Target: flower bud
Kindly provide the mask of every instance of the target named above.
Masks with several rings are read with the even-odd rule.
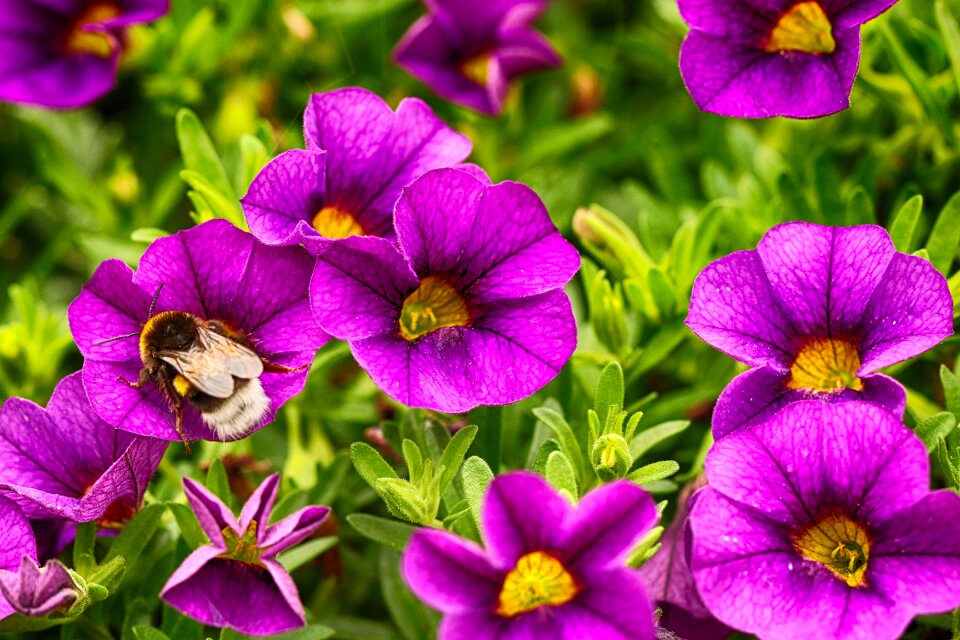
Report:
[[[54,611],[66,612],[77,600],[79,596],[77,587],[67,568],[56,560],[51,560],[42,569],[31,557],[23,556],[18,573],[0,572],[0,593],[18,613],[32,617],[42,617]]]
[[[393,515],[413,523],[427,525],[433,522],[435,514],[429,513],[428,503],[413,484],[405,480],[385,477],[377,479],[375,488]]]
[[[591,454],[591,461],[598,476],[604,481],[608,481],[625,477],[633,463],[633,459],[630,453],[628,443],[621,434],[609,433],[599,437],[595,442]]]

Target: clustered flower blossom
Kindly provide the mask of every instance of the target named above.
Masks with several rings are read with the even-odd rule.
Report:
[[[704,111],[732,117],[757,118],[779,116],[811,118],[829,115],[849,107],[851,90],[857,73],[860,57],[860,26],[889,9],[898,0],[678,0],[680,12],[691,28],[681,48],[680,69],[687,88],[697,105]]]
[[[55,2],[40,0],[11,0],[0,5],[0,86],[0,100],[61,109],[79,107],[94,101],[114,87],[120,57],[127,43],[126,31],[132,25],[155,20],[169,13],[169,0],[62,0]]]

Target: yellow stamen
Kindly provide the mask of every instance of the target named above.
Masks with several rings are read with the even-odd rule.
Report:
[[[69,31],[64,44],[64,51],[69,54],[88,54],[107,59],[113,56],[118,45],[116,38],[109,34],[102,31],[95,31],[86,29],[91,25],[96,25],[121,15],[121,11],[117,4],[109,2],[97,2],[91,5],[77,18]]]
[[[356,235],[364,235],[364,230],[355,217],[349,212],[337,206],[324,206],[313,218],[312,225],[321,235],[327,238],[338,239],[345,238]]]
[[[481,86],[486,86],[489,78],[489,73],[490,55],[486,53],[482,53],[467,59],[460,66],[460,71],[462,75],[470,81]]]
[[[863,390],[863,382],[856,376],[861,363],[857,349],[850,341],[839,339],[816,339],[809,342],[800,350],[790,370],[791,375],[787,385],[789,389],[803,389],[821,392],[834,391],[845,387],[858,391]]]
[[[223,529],[222,532],[227,551],[219,557],[256,565],[260,565],[260,551],[257,546],[257,523],[254,519],[250,524],[242,537],[238,536],[234,530],[229,526]]]
[[[419,287],[404,300],[399,324],[400,334],[405,340],[412,341],[429,332],[446,327],[469,326],[471,319],[469,310],[465,301],[454,287],[444,279],[436,276],[427,276],[421,282]]]
[[[511,617],[534,610],[542,606],[559,606],[571,601],[577,594],[579,590],[574,579],[559,560],[541,551],[536,551],[523,556],[505,578],[499,598],[497,613],[505,617]]]
[[[788,51],[796,51],[814,54],[832,54],[836,49],[836,43],[833,37],[831,22],[818,1],[809,0],[796,3],[782,15],[763,43],[763,50],[774,53]]]
[[[804,558],[820,563],[849,586],[858,587],[865,584],[871,543],[865,528],[843,513],[831,513],[793,536],[793,546]]]

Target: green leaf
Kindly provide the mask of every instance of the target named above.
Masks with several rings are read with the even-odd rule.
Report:
[[[545,477],[546,475],[546,464],[550,454],[556,451],[560,451],[560,447],[555,439],[550,438],[545,441],[542,444],[528,467],[529,470]]]
[[[210,464],[205,482],[205,486],[227,506],[231,509],[235,507],[233,494],[230,488],[229,481],[224,465],[220,459],[214,459]]]
[[[936,0],[935,5],[935,14],[937,22],[943,34],[946,47],[953,71],[957,91],[960,95],[960,28],[955,17],[950,11],[943,0]]]
[[[675,461],[670,460],[657,462],[643,466],[630,473],[627,477],[636,484],[642,485],[666,479],[678,472],[681,466]]]
[[[96,524],[92,522],[87,523],[79,523],[76,528],[73,552],[73,558],[74,568],[81,576],[88,577],[96,567],[96,560],[94,555],[96,539]]]
[[[371,487],[375,488],[377,480],[381,478],[395,478],[399,477],[391,465],[370,445],[360,442],[354,442],[350,448],[351,457],[354,466],[358,473]]]
[[[412,440],[404,439],[401,446],[404,459],[408,467],[409,475],[410,480],[415,482],[423,475],[423,458],[419,447]]]
[[[381,548],[379,566],[381,587],[385,602],[392,618],[406,640],[422,640],[430,636],[431,632],[436,626],[431,615],[424,606],[412,593],[406,585],[400,573],[400,557],[398,553],[388,548]]]
[[[637,434],[630,443],[630,453],[634,460],[638,460],[642,455],[663,441],[684,431],[690,426],[690,421],[678,420],[676,421],[668,421],[644,430]]]
[[[554,486],[558,491],[567,493],[575,502],[579,497],[576,476],[575,472],[571,464],[565,455],[559,451],[555,451],[549,455],[546,465],[546,478],[550,484]]]
[[[270,640],[324,640],[331,637],[335,634],[335,630],[329,627],[322,625],[309,625],[298,629],[284,633],[269,636]],[[230,629],[222,629],[220,636],[220,640],[256,640],[255,637],[249,636]]]
[[[140,242],[148,244],[153,242],[155,240],[170,235],[168,232],[162,229],[145,227],[143,228],[139,228],[133,231],[130,236],[131,241],[136,242]]]
[[[864,188],[858,185],[853,190],[850,195],[847,205],[846,224],[851,226],[855,225],[874,224],[876,221],[874,202]]]
[[[338,544],[338,538],[334,536],[321,537],[296,546],[279,554],[277,558],[287,571],[291,572],[314,559],[332,548]]]
[[[121,532],[114,540],[106,557],[107,561],[117,557],[122,557],[126,560],[128,565],[144,551],[157,529],[161,518],[166,510],[166,505],[162,503],[154,503],[145,506],[130,520]]]
[[[241,210],[234,199],[220,192],[211,184],[207,178],[198,172],[191,170],[184,170],[179,173],[182,180],[188,184],[193,190],[203,198],[203,202],[207,205],[201,212],[198,208],[198,212],[211,214],[215,217],[226,219],[239,228],[246,229],[246,223]]]
[[[193,511],[187,505],[173,502],[168,502],[166,505],[173,515],[176,520],[182,536],[192,550],[209,543],[207,536],[203,531]]]
[[[439,490],[442,495],[454,480],[459,471],[465,457],[479,430],[477,426],[471,425],[459,430],[453,437],[450,442],[444,450],[439,462],[443,469],[439,485]]]
[[[598,384],[594,404],[594,410],[598,416],[601,429],[607,422],[608,412],[612,411],[614,415],[622,411],[624,399],[624,384],[623,371],[619,363],[611,362],[602,370]]]
[[[942,273],[948,273],[960,244],[960,192],[953,195],[944,207],[937,219],[931,232],[926,248],[929,254],[931,263]]]
[[[178,113],[176,119],[176,133],[185,167],[201,176],[221,195],[236,200],[236,195],[230,183],[224,166],[205,128],[195,113],[189,109],[183,108]]]
[[[912,251],[914,237],[923,206],[923,197],[918,194],[912,197],[901,206],[894,218],[890,226],[889,232],[896,249],[907,254]]]
[[[468,503],[471,515],[478,530],[480,530],[480,510],[483,498],[494,476],[493,472],[484,460],[476,456],[472,456],[463,463],[462,476],[465,497]]]
[[[353,528],[366,537],[379,543],[390,547],[398,551],[403,551],[416,528],[412,525],[368,514],[352,514],[347,516],[347,521]]]
[[[943,387],[947,410],[956,416],[960,416],[960,378],[944,365],[941,365],[940,372],[940,377]]]
[[[552,430],[558,441],[563,452],[574,467],[579,472],[578,477],[584,478],[584,456],[579,442],[572,429],[560,413],[548,408],[542,407],[533,410],[534,415]]]
[[[134,636],[136,640],[170,640],[168,636],[159,630],[155,628],[143,625],[137,625],[132,628]]]
[[[947,412],[942,412],[929,417],[919,423],[915,429],[915,433],[923,442],[926,447],[928,452],[933,452],[941,439],[945,439],[953,430],[957,424],[957,420],[954,414]]]

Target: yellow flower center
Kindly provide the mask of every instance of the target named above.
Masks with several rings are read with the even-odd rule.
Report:
[[[469,326],[471,319],[466,302],[455,288],[443,278],[435,276],[427,276],[421,282],[418,288],[405,299],[402,308],[400,320],[400,334],[405,340],[412,341],[429,332],[446,327]]]
[[[869,560],[870,542],[865,528],[844,514],[834,512],[793,536],[793,546],[804,558],[820,563],[850,587],[859,587],[865,583],[865,575]]]
[[[249,564],[260,565],[260,551],[257,545],[257,523],[254,519],[250,524],[242,537],[238,536],[236,532],[229,526],[223,529],[222,532],[227,551],[218,557],[233,560]]]
[[[572,576],[557,559],[543,552],[538,551],[522,556],[514,568],[507,574],[500,593],[497,614],[506,617],[511,617],[534,610],[542,606],[559,606],[571,601],[577,594],[579,590]]]
[[[857,349],[850,341],[839,339],[816,339],[809,342],[800,350],[790,370],[790,378],[786,386],[791,389],[804,389],[822,392],[834,391],[845,387],[858,391],[863,390],[863,382],[856,376],[861,363]]]
[[[467,59],[460,66],[461,74],[470,81],[481,86],[486,86],[489,76],[490,55],[487,53],[482,53]]]
[[[345,238],[356,235],[364,235],[364,230],[354,216],[346,210],[336,206],[324,206],[313,218],[312,225],[321,235],[327,238],[338,239]]]
[[[69,54],[88,54],[108,59],[113,55],[118,45],[115,37],[101,31],[93,31],[87,30],[87,26],[101,23],[121,15],[120,8],[113,2],[97,2],[90,5],[76,20],[69,31],[64,44],[64,51]]]
[[[820,3],[814,0],[806,0],[796,4],[781,15],[777,23],[768,35],[762,46],[765,51],[775,53],[787,51],[796,51],[815,54],[832,54],[836,49],[836,43],[832,34],[832,26]]]

